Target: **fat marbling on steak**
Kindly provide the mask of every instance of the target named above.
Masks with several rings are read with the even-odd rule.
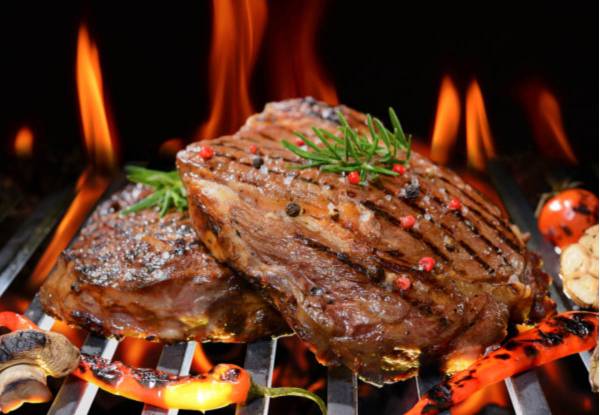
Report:
[[[413,152],[407,172],[399,177],[384,176],[367,186],[349,184],[341,175],[314,170],[290,170],[289,165],[305,162],[279,144],[282,139],[294,140],[293,131],[300,131],[317,143],[310,127],[317,126],[338,134],[338,110],[343,112],[353,127],[365,131],[365,115],[342,106],[333,108],[309,98],[267,104],[264,112],[251,117],[237,134],[191,144],[178,154],[178,169],[187,189],[192,220],[199,236],[217,259],[242,272],[278,310],[297,334],[308,343],[322,363],[346,365],[368,381],[379,384],[413,376],[421,362],[466,352],[479,352],[505,338],[509,321],[535,320],[546,314],[553,306],[546,294],[550,278],[540,270],[540,260],[526,248],[499,209],[452,172]],[[428,273],[418,263],[425,257],[435,258],[436,266]],[[199,153],[201,146],[212,146],[214,157],[204,160]],[[417,222],[408,229],[402,227],[400,217],[413,215]],[[462,202],[458,211],[447,208],[453,197]]]
[[[98,207],[71,247],[61,254],[56,266],[41,288],[41,302],[46,312],[63,321],[106,336],[130,336],[171,342],[191,339],[224,342],[246,342],[285,331],[285,324],[276,311],[251,289],[248,283],[214,260],[198,240],[187,213],[173,211],[161,218],[156,210],[145,210],[122,216],[120,211],[147,196],[152,190],[140,185],[129,185]]]

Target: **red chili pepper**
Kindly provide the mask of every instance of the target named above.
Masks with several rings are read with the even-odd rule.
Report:
[[[424,271],[429,272],[433,269],[436,263],[435,259],[431,257],[424,257],[420,259],[418,264],[420,268]]]
[[[401,175],[405,173],[406,169],[403,165],[399,164],[394,164],[392,168],[392,172],[393,171]]]
[[[220,408],[233,404],[243,403],[258,397],[267,396],[273,398],[285,396],[297,396],[309,399],[316,403],[325,415],[326,407],[323,401],[315,394],[304,389],[291,387],[267,388],[253,383],[249,373],[236,365],[228,364],[218,364],[209,373],[195,376],[178,376],[154,369],[132,368],[120,362],[111,362],[98,356],[82,354],[79,366],[72,374],[110,393],[166,409],[181,409],[203,411]],[[16,313],[0,311],[0,325],[12,331],[29,329],[40,330],[38,326],[25,317]]]
[[[214,151],[211,147],[207,146],[202,146],[198,154],[205,160],[211,159],[214,155]]]
[[[448,209],[451,210],[457,210],[461,208],[462,207],[462,203],[461,202],[458,198],[454,197],[453,197],[448,204]]]
[[[8,311],[0,312],[0,327],[6,327],[9,331],[24,330],[40,330],[38,326],[26,317],[17,313],[12,312]]]
[[[411,287],[412,283],[410,279],[408,277],[404,276],[399,276],[394,280],[394,284],[399,290],[403,291],[407,290]]]
[[[405,229],[409,229],[413,227],[416,222],[416,218],[412,215],[407,215],[399,218],[401,226]]]
[[[303,141],[301,138],[296,138],[294,142],[296,146],[300,147],[305,145],[304,139]]]
[[[509,340],[500,348],[479,359],[467,369],[456,373],[446,381],[428,391],[406,415],[433,415],[448,409],[464,400],[480,389],[526,370],[575,353],[591,349],[597,344],[598,330],[598,314],[590,312],[578,312],[572,311],[550,317],[540,323],[535,327],[516,336]]]
[[[252,154],[256,154],[258,150],[258,148],[256,144],[251,144],[249,148],[249,150]]]
[[[353,171],[349,173],[347,177],[349,182],[352,184],[359,184],[360,182],[360,175],[357,171]]]

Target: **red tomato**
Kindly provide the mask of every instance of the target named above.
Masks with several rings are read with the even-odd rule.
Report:
[[[599,201],[597,196],[586,190],[574,188],[562,191],[547,201],[544,205],[538,217],[538,225],[539,229],[544,236],[556,246],[562,248],[578,241],[586,229],[598,222],[598,217]]]

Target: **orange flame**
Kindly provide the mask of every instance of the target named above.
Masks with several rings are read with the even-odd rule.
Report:
[[[319,61],[316,51],[318,26],[324,11],[323,2],[319,0],[303,0],[275,3],[273,7],[282,7],[277,14],[278,18],[273,21],[273,34],[268,37],[268,42],[272,44],[268,49],[269,73],[269,82],[272,89],[274,99],[281,99],[305,96],[310,96],[334,105],[339,103],[335,88],[328,79],[324,70]]]
[[[196,347],[194,351],[194,354],[192,362],[192,370],[199,374],[208,373],[213,367],[212,363],[206,354],[203,347],[200,343],[197,343]]]
[[[120,343],[114,356],[114,360],[118,360],[132,367],[155,367],[160,355],[163,346],[161,343],[151,342],[141,339],[129,337],[125,337]]]
[[[78,329],[70,326],[66,323],[56,319],[51,329],[53,331],[62,334],[69,339],[69,341],[77,347],[81,347],[84,341],[87,334],[84,330]]]
[[[483,99],[482,93],[477,81],[473,80],[467,92],[466,103],[466,126],[467,152],[468,164],[478,170],[484,171],[486,167],[486,160],[495,157],[496,154]]]
[[[177,153],[185,147],[185,141],[179,138],[173,138],[165,140],[160,146],[159,149],[159,155],[170,158],[174,158]]]
[[[32,130],[28,126],[23,126],[16,134],[13,146],[13,150],[16,156],[21,159],[27,159],[32,157],[33,151],[34,138]]]
[[[249,87],[250,79],[263,34],[267,16],[267,7],[266,0],[213,0],[213,19],[211,51],[209,61],[209,70],[210,114],[208,119],[200,129],[198,139],[209,138],[234,131],[242,125],[248,116],[254,112],[249,93]]]
[[[561,159],[572,164],[577,164],[578,160],[569,142],[563,123],[561,111],[558,101],[554,95],[545,88],[538,86],[530,86],[526,91],[525,98],[527,102],[527,107],[532,124],[534,136],[538,145],[539,150],[548,157]]]
[[[472,395],[465,401],[460,404],[453,407],[450,411],[452,415],[469,415],[477,413],[487,405],[494,404],[505,408],[508,404],[508,397],[506,389],[503,382],[498,382],[498,383],[490,385],[478,391]]]
[[[432,138],[430,157],[434,162],[444,165],[448,162],[451,152],[455,144],[457,137],[461,112],[459,95],[454,84],[449,76],[445,76],[442,80],[439,96]]]
[[[90,39],[86,28],[82,27],[79,32],[76,64],[77,86],[79,96],[80,110],[86,150],[90,160],[90,164],[79,178],[76,189],[77,193],[66,213],[59,224],[48,246],[36,266],[28,283],[28,289],[37,289],[53,267],[60,253],[65,249],[96,202],[107,188],[110,181],[108,177],[95,173],[101,171],[111,171],[117,167],[116,140],[110,127],[108,110],[105,105],[98,53],[94,43]]]

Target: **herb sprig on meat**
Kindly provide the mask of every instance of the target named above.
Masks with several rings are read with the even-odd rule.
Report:
[[[394,170],[394,165],[407,165],[411,154],[411,136],[404,133],[398,118],[393,109],[389,107],[389,115],[393,130],[388,129],[379,119],[367,115],[368,135],[362,134],[350,126],[343,114],[339,112],[341,138],[324,129],[313,127],[313,131],[322,145],[317,145],[300,132],[294,133],[302,140],[301,147],[285,140],[281,141],[283,146],[308,162],[302,165],[290,165],[291,169],[299,169],[318,168],[325,172],[344,173],[357,175],[360,179],[360,184],[365,185],[380,175],[399,176],[398,172]],[[402,153],[404,158],[399,158]]]
[[[188,205],[185,188],[176,170],[168,172],[153,170],[137,166],[126,166],[127,177],[131,182],[144,184],[154,189],[153,193],[131,206],[121,211],[123,215],[137,212],[144,209],[159,207],[160,217],[165,215],[170,209],[174,208],[180,211],[186,210]]]

